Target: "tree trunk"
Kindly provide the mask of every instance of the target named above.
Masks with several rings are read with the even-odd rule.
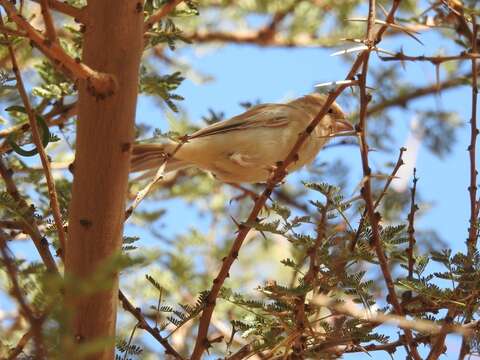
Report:
[[[66,248],[65,273],[80,282],[92,281],[92,277],[103,264],[121,251],[121,246],[131,147],[134,137],[134,123],[138,86],[139,65],[143,48],[143,0],[89,0],[87,21],[86,25],[82,61],[95,70],[114,75],[117,81],[117,87],[114,93],[106,96],[97,95],[86,82],[79,83],[78,120],[73,189],[68,230],[69,236]],[[118,284],[118,271],[113,271],[108,286],[91,294],[79,296],[67,282],[66,293],[66,302],[71,321],[70,345],[98,340],[113,339],[115,333]],[[113,359],[114,355],[114,341],[86,359]],[[99,285],[91,283],[92,287]]]

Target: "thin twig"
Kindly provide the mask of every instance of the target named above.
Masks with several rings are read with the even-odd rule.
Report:
[[[15,347],[15,348],[10,349],[8,356],[5,360],[13,360],[17,359],[19,355],[23,352],[23,350],[29,341],[33,336],[33,332],[31,328],[22,336]]]
[[[57,0],[47,0],[49,8],[65,15],[70,16],[74,18],[76,22],[85,23],[85,13],[84,9],[75,7],[70,5],[66,2],[64,2]],[[34,2],[39,3],[44,0],[31,0]]]
[[[77,110],[73,103],[72,106],[68,106],[63,110],[59,113],[55,108],[52,112],[43,116],[45,122],[48,127],[57,126],[61,129],[71,117],[76,116]],[[0,138],[8,137],[9,134],[17,132],[18,133],[25,133],[30,130],[30,126],[29,122],[25,122],[0,131]],[[0,145],[0,154],[6,153],[11,150],[11,144],[5,139]]]
[[[53,43],[57,43],[58,41],[55,26],[51,15],[50,12],[48,0],[40,0],[41,6],[41,11],[45,25],[47,37],[50,42]]]
[[[477,127],[477,111],[478,89],[478,81],[477,77],[478,71],[478,67],[476,59],[472,59],[472,83],[471,87],[472,91],[471,103],[470,138],[470,143],[468,149],[470,164],[470,183],[468,188],[470,199],[470,215],[467,244],[467,249],[468,259],[473,259],[477,247],[478,233],[478,222],[479,210],[477,196],[477,180],[476,149],[477,139],[479,131]],[[472,17],[472,35],[471,40],[472,48],[472,52],[477,52],[477,45],[478,27],[475,14]],[[469,351],[470,345],[470,339],[464,336],[462,339],[462,344],[459,356],[459,360],[463,360]],[[473,306],[472,302],[468,303],[466,310],[465,324],[471,322],[472,318]],[[473,265],[469,265],[470,271],[474,272]]]
[[[302,0],[294,0],[291,5],[282,11],[279,11],[274,14],[270,22],[258,31],[257,37],[258,37],[260,41],[270,41],[275,38],[277,31],[278,27],[281,23],[291,12],[295,10],[295,9]]]
[[[453,61],[472,60],[480,58],[480,54],[475,52],[469,53],[463,52],[457,55],[445,56],[409,56],[402,53],[398,53],[394,56],[379,56],[381,60],[386,61],[401,61],[424,62],[429,62],[434,65],[438,65],[447,62]]]
[[[25,31],[28,37],[37,48],[46,56],[66,75],[74,81],[81,79],[87,82],[87,87],[91,93],[99,98],[111,95],[115,91],[117,84],[115,78],[109,74],[98,72],[68,55],[58,43],[50,43],[46,37],[30,25],[30,23],[21,16],[17,11],[14,5],[8,0],[0,0],[0,5],[2,5],[10,19],[20,28]]]
[[[408,279],[413,281],[413,274],[415,261],[414,256],[414,247],[416,242],[415,237],[415,226],[414,228],[415,213],[418,209],[418,207],[415,203],[416,187],[418,180],[416,176],[416,169],[414,169],[413,176],[413,185],[411,191],[411,198],[410,211],[407,217],[408,221],[408,226],[407,230],[408,236],[408,242],[409,244],[407,249],[408,263]]]
[[[68,105],[62,105],[55,107],[48,113],[42,116],[46,122],[47,126],[62,126],[66,120],[76,115],[77,112],[76,103]],[[18,132],[26,132],[30,130],[30,122],[24,122],[5,129],[0,130],[0,138],[4,138],[9,136],[10,134]]]
[[[470,221],[469,234],[467,244],[469,257],[471,258],[476,247],[478,235],[478,219],[477,194],[477,177],[476,154],[476,146],[478,133],[479,131],[477,127],[477,109],[478,87],[477,83],[478,67],[476,59],[472,59],[472,96],[470,128],[470,143],[468,148],[470,164],[470,185],[468,189],[470,197]],[[473,16],[472,52],[476,52],[477,48],[477,42],[476,40],[478,29],[475,16]]]
[[[27,35],[25,32],[9,28],[9,27],[3,25],[1,26],[0,27],[0,32],[2,32],[2,33],[14,36],[22,37],[26,37]]]
[[[317,226],[317,235],[314,243],[307,251],[309,258],[309,268],[303,279],[303,283],[307,286],[314,288],[314,283],[320,269],[317,263],[318,250],[325,238],[327,223],[327,212],[330,205],[330,199],[328,193],[327,196],[326,202],[321,211],[321,216]],[[298,296],[295,300],[295,306],[294,310],[295,318],[295,326],[297,331],[300,336],[297,336],[292,347],[293,353],[293,357],[297,359],[304,359],[304,352],[307,348],[307,337],[303,336],[305,329],[308,324],[308,319],[306,315],[305,306],[306,294]]]
[[[145,22],[144,27],[144,31],[146,31],[150,30],[153,26],[153,25],[157,23],[165,17],[169,15],[175,8],[179,4],[184,1],[182,0],[171,0],[167,3],[160,9],[151,15]]]
[[[0,251],[5,269],[11,284],[11,290],[10,292],[18,303],[22,314],[28,322],[31,328],[33,338],[35,343],[36,353],[36,359],[44,359],[46,356],[45,352],[46,350],[43,342],[42,329],[42,325],[43,321],[42,318],[38,318],[25,299],[24,292],[21,288],[17,276],[17,271],[14,262],[10,256],[6,246],[7,238],[2,230],[0,230]]]
[[[160,331],[156,328],[152,328],[148,323],[145,318],[140,309],[133,306],[128,299],[120,289],[118,295],[124,309],[131,314],[137,319],[138,323],[138,327],[146,331],[152,335],[166,350],[166,354],[174,357],[179,360],[185,360],[170,344],[167,339],[161,336]]]
[[[436,360],[444,353],[445,341],[447,335],[450,331],[455,315],[456,311],[452,309],[449,309],[445,317],[444,322],[440,329],[439,334],[436,338],[434,343],[432,344],[430,352],[427,357],[427,360]],[[464,337],[468,334],[466,333],[461,335],[465,336]]]
[[[368,115],[376,114],[388,108],[396,106],[406,107],[409,101],[425,96],[438,93],[442,89],[444,90],[467,84],[473,75],[470,73],[462,76],[452,78],[440,83],[426,86],[408,91],[408,90],[398,96],[389,98],[377,104],[370,106],[367,112]]]
[[[32,133],[32,138],[39,154],[44,171],[47,184],[50,201],[50,204],[58,235],[60,244],[60,250],[59,255],[63,258],[66,242],[66,236],[65,232],[55,184],[51,171],[49,159],[42,144],[40,132],[36,120],[36,115],[31,106],[23,81],[13,48],[11,45],[8,34],[3,34],[10,54],[12,65],[12,69],[16,78],[17,87],[27,113]],[[3,26],[3,19],[0,18],[0,22]]]
[[[405,346],[405,340],[402,336],[399,340],[392,342],[384,344],[370,344],[362,346],[358,345],[354,345],[351,349],[347,348],[348,349],[343,350],[343,353],[355,353],[360,352],[364,353],[367,352],[367,353],[375,351],[385,351],[390,354],[393,354],[398,347]],[[421,343],[428,344],[431,340],[431,335],[423,335],[421,336],[417,336],[414,340],[414,342],[419,344]]]
[[[48,271],[55,274],[59,274],[57,266],[53,257],[49,249],[48,241],[44,238],[40,232],[31,208],[22,196],[21,196],[19,191],[12,178],[13,172],[6,167],[2,158],[0,158],[0,173],[5,183],[7,192],[17,203],[24,213],[21,219],[25,224],[24,230],[31,238],[40,256]]]
[[[170,153],[166,153],[162,159],[151,181],[142,189],[137,193],[135,198],[133,202],[127,209],[125,213],[125,221],[131,216],[133,212],[144,198],[148,195],[152,188],[157,182],[163,178],[165,167],[169,159],[173,158],[175,155],[186,142],[188,142],[188,134],[187,136],[182,137],[177,145],[174,150]]]
[[[392,172],[388,178],[380,194],[374,204],[374,209],[375,211],[380,204],[387,192],[387,191],[401,166],[404,164],[403,158],[403,154],[407,149],[403,147],[400,150],[399,156]],[[365,209],[360,219],[356,234],[349,247],[350,251],[354,250],[356,245],[363,230],[367,214],[367,209]]]
[[[139,323],[136,323],[134,327],[131,332],[129,339],[125,347],[125,352],[122,360],[125,360],[129,359],[128,354],[129,356],[132,341],[137,328],[139,327]]]
[[[285,37],[277,34],[275,37],[269,38],[263,38],[259,37],[259,30],[253,30],[232,32],[212,31],[203,31],[199,30],[185,35],[186,38],[196,43],[208,43],[213,42],[242,44],[249,45],[251,44],[263,47],[278,47],[282,48],[305,47],[314,47],[324,45],[331,45],[330,42],[326,42],[325,39],[321,39],[308,34],[302,34],[302,36],[292,37]]]
[[[373,243],[379,263],[387,288],[389,296],[389,300],[398,316],[404,316],[403,311],[395,291],[393,279],[388,265],[388,261],[384,251],[379,228],[380,214],[375,212],[371,184],[371,170],[368,155],[369,149],[367,141],[367,129],[366,124],[368,104],[371,98],[367,91],[367,87],[366,82],[368,70],[368,64],[370,52],[368,50],[363,62],[362,71],[359,78],[360,98],[360,107],[359,122],[357,128],[359,138],[361,159],[364,179],[364,184],[361,190],[361,194],[365,202],[368,216],[372,231]],[[369,18],[366,38],[368,41],[369,48],[375,45],[372,34],[373,30],[375,9],[375,0],[369,0]],[[407,343],[410,355],[416,360],[421,360],[416,345],[413,341],[413,336],[410,329],[404,329],[405,338]]]

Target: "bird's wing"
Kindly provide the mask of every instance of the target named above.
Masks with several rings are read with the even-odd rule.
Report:
[[[289,112],[297,109],[287,104],[263,104],[254,107],[242,114],[234,117],[228,120],[219,122],[202,129],[190,135],[188,139],[191,139],[229,132],[251,128],[266,127],[282,127],[287,125],[290,117]]]

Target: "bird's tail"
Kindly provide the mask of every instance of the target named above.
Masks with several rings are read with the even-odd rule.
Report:
[[[166,156],[173,153],[177,145],[176,143],[170,142],[169,143],[157,144],[135,144],[132,151],[130,172],[136,172],[155,169],[159,167],[163,162]],[[191,164],[185,161],[177,159],[173,156],[168,159],[165,170],[166,173],[191,166]]]

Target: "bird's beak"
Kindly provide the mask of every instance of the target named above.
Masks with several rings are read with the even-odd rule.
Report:
[[[353,125],[344,118],[337,118],[334,120],[333,127],[333,134],[335,134],[347,132],[352,132],[354,129]]]

